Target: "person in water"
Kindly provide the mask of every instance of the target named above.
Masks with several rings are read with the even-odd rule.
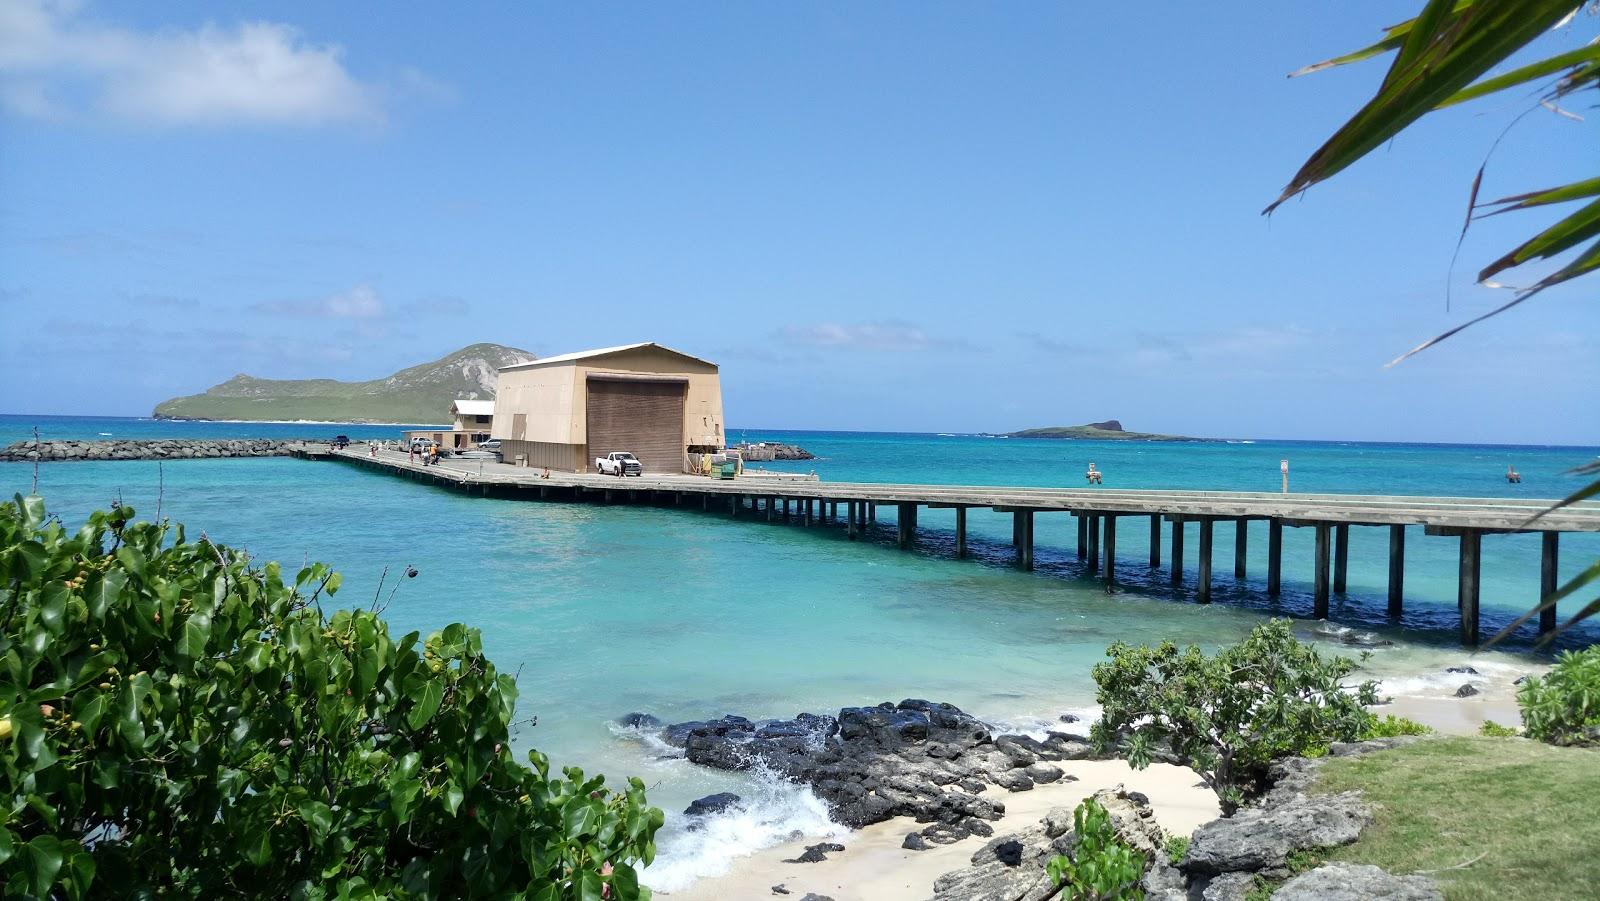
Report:
[[[1520,473],[1517,472],[1514,466],[1508,466],[1506,476],[1508,483],[1521,483],[1521,478]]]

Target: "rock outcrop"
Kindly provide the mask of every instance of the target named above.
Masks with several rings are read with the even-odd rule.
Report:
[[[791,720],[754,721],[740,716],[668,725],[660,733],[665,743],[682,748],[689,762],[726,770],[760,768],[812,787],[838,821],[854,828],[903,815],[934,826],[920,833],[928,842],[941,843],[988,832],[987,821],[997,820],[1005,810],[1002,800],[981,793],[991,784],[1019,792],[1033,788],[1036,781],[1071,779],[1054,762],[1091,757],[1092,750],[1083,737],[1052,731],[1044,742],[1020,735],[992,735],[988,726],[952,705],[915,699],[869,707],[843,708],[836,717],[804,713]]]
[[[1426,875],[1395,876],[1375,866],[1345,863],[1329,863],[1295,877],[1276,890],[1271,897],[1277,901],[1442,901],[1443,896],[1436,883]]]
[[[1053,808],[1038,822],[1018,832],[995,837],[970,857],[970,866],[940,876],[934,883],[934,901],[1041,901],[1055,896],[1058,890],[1047,873],[1048,862],[1056,856],[1070,854],[1076,845],[1072,808]],[[1166,837],[1155,822],[1148,801],[1137,792],[1127,792],[1120,788],[1101,790],[1092,797],[1106,810],[1119,837],[1150,862],[1159,861]]]
[[[95,441],[55,440],[38,442],[22,440],[0,449],[0,461],[34,461],[180,459],[286,456],[298,441],[274,439],[158,439],[154,440],[117,440]]]

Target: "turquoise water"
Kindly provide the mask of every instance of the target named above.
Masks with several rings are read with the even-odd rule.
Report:
[[[734,712],[771,717],[914,696],[947,700],[994,721],[1030,728],[1093,704],[1089,667],[1112,640],[1175,640],[1212,645],[1237,638],[1268,613],[1310,616],[1311,533],[1285,531],[1284,595],[1264,596],[1265,526],[1252,528],[1249,579],[1234,583],[1232,529],[1217,531],[1215,604],[1198,606],[1145,566],[1147,530],[1135,519],[1119,530],[1121,590],[1109,595],[1076,561],[1071,517],[1039,516],[1037,572],[1012,568],[1008,516],[971,512],[975,560],[950,560],[952,513],[924,509],[916,551],[894,550],[891,508],[871,541],[848,542],[840,529],[810,529],[653,507],[603,507],[472,498],[351,467],[284,459],[44,464],[38,486],[52,509],[70,524],[116,497],[152,515],[159,493],[162,513],[263,559],[327,561],[346,575],[340,601],[369,602],[384,568],[418,567],[387,612],[395,632],[430,631],[457,620],[479,627],[500,668],[520,671],[524,712],[539,718],[519,739],[593,771],[644,776],[657,803],[673,812],[701,793],[728,788],[762,799],[732,842],[710,847],[706,838],[670,832],[651,878],[668,887],[789,830],[824,831],[820,810],[801,792],[659,758],[661,749],[610,726],[615,716],[639,709],[672,721]],[[1277,490],[1279,459],[1290,459],[1294,490],[1557,498],[1582,484],[1564,471],[1595,458],[1597,449],[1312,443],[1160,444],[1004,440],[991,437],[747,431],[746,437],[801,443],[822,459],[768,468],[810,470],[835,480],[1078,486],[1089,461],[1106,473],[1105,487]],[[1391,625],[1384,614],[1388,540],[1383,529],[1354,529],[1348,594],[1334,601],[1333,620],[1379,630],[1400,643],[1373,658],[1379,675],[1424,670],[1466,657],[1454,643],[1456,542],[1411,531],[1408,541],[1406,617]],[[44,438],[309,436],[394,437],[397,427],[158,422],[145,420],[0,417],[0,444],[25,437],[36,422]],[[1535,599],[1538,582],[1538,541],[1525,535],[1484,538],[1484,626],[1492,632]],[[1585,536],[1563,541],[1563,577],[1600,555],[1600,538]],[[28,491],[34,474],[30,464],[0,464],[0,490]],[[1508,463],[1525,475],[1519,487],[1502,480]],[[1192,531],[1187,542],[1191,585],[1197,539]],[[1593,629],[1567,641],[1594,641]]]

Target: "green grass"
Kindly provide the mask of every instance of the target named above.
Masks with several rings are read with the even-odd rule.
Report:
[[[1520,738],[1456,737],[1429,740],[1363,758],[1331,760],[1322,767],[1317,788],[1328,792],[1359,788],[1376,808],[1376,821],[1355,844],[1328,852],[1329,859],[1375,864],[1397,874],[1432,870],[1448,901],[1474,901],[1478,899],[1578,897],[1600,886],[1600,818],[1594,811],[1600,796],[1600,750],[1557,747]]]

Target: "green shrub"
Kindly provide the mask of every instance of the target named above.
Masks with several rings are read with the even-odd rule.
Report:
[[[1491,720],[1485,720],[1480,729],[1480,734],[1487,737],[1514,737],[1520,734],[1516,728],[1501,725]]]
[[[1190,836],[1172,835],[1167,838],[1165,849],[1169,863],[1176,868],[1186,857],[1191,840]]]
[[[1430,727],[1407,718],[1390,714],[1380,718],[1375,718],[1363,734],[1363,739],[1387,738],[1405,736],[1418,736],[1432,734],[1434,730]]]
[[[650,862],[662,813],[648,806],[638,779],[619,794],[573,767],[554,777],[544,756],[530,750],[523,766],[509,750],[517,689],[482,653],[479,632],[454,624],[420,642],[417,632],[393,640],[380,616],[369,610],[322,611],[340,579],[321,564],[303,568],[288,584],[276,563],[254,568],[243,555],[206,540],[188,543],[183,528],[136,522],[127,506],[93,514],[75,533],[48,519],[41,498],[18,498],[0,509],[0,788],[5,809],[0,836],[0,882],[7,897],[175,897],[518,896],[539,900],[646,897],[634,865]]]
[[[1077,841],[1070,855],[1058,855],[1048,862],[1047,871],[1054,883],[1062,888],[1061,897],[1067,901],[1136,901],[1145,897],[1138,886],[1147,865],[1146,858],[1118,837],[1105,809],[1091,798],[1084,801],[1074,810],[1074,831]]]
[[[1376,719],[1363,706],[1376,702],[1376,685],[1367,681],[1347,690],[1340,684],[1356,665],[1345,657],[1322,658],[1314,648],[1295,640],[1288,620],[1274,620],[1255,628],[1246,639],[1209,657],[1194,646],[1181,651],[1170,640],[1155,648],[1117,643],[1107,649],[1108,660],[1092,669],[1103,714],[1092,733],[1101,749],[1119,748],[1135,768],[1145,768],[1162,745],[1198,772],[1217,793],[1225,815],[1235,811],[1248,793],[1258,789],[1273,759],[1316,751],[1332,742],[1362,739]]]
[[[1563,651],[1549,673],[1542,677],[1529,677],[1520,688],[1517,696],[1525,729],[1530,737],[1558,744],[1588,744],[1600,741],[1600,713],[1600,646],[1592,646],[1581,651]]]

